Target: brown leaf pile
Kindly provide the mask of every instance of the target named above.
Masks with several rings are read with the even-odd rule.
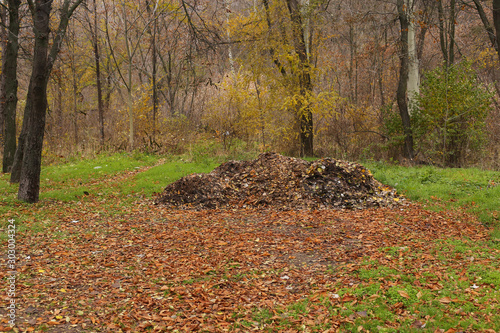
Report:
[[[268,207],[283,209],[312,208],[362,208],[394,205],[401,199],[393,189],[378,182],[366,168],[359,164],[330,158],[325,158],[312,162],[290,157],[286,157],[276,153],[263,153],[257,159],[249,161],[230,161],[221,165],[208,174],[192,174],[182,178],[166,187],[154,203],[183,208],[208,209],[235,207],[249,208]]]

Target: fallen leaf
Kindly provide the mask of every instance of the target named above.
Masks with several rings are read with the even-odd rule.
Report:
[[[453,300],[449,297],[444,297],[440,299],[439,298],[439,302],[440,302],[444,304],[448,304],[452,302]]]
[[[408,293],[406,291],[402,290],[398,290],[399,295],[405,298],[409,299],[410,297]]]

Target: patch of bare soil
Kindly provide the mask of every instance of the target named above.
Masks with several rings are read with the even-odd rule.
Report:
[[[370,172],[360,164],[331,158],[325,158],[311,162],[274,153],[262,153],[257,159],[249,161],[230,161],[221,165],[208,174],[191,174],[167,186],[154,203],[175,207],[197,209],[210,209],[236,207],[245,208],[265,207],[282,209],[355,208],[362,208],[382,206],[393,206],[403,199],[394,189],[377,181]]]

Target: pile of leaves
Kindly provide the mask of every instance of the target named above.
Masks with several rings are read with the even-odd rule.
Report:
[[[391,206],[401,202],[402,198],[390,187],[382,184],[374,178],[370,172],[360,164],[329,158],[325,158],[311,162],[274,153],[262,153],[257,159],[249,161],[230,161],[221,165],[208,174],[191,174],[167,186],[161,194],[156,198],[155,203],[174,207],[198,209],[211,209],[235,207],[244,208],[264,207],[286,209],[304,208],[308,209],[329,208],[363,208],[381,206]]]

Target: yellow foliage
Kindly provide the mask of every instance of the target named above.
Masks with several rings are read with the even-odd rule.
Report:
[[[475,62],[479,64],[482,68],[493,68],[498,67],[498,62],[499,62],[497,53],[495,49],[491,47],[489,47],[484,49],[480,49],[479,53],[477,54],[475,58]]]

